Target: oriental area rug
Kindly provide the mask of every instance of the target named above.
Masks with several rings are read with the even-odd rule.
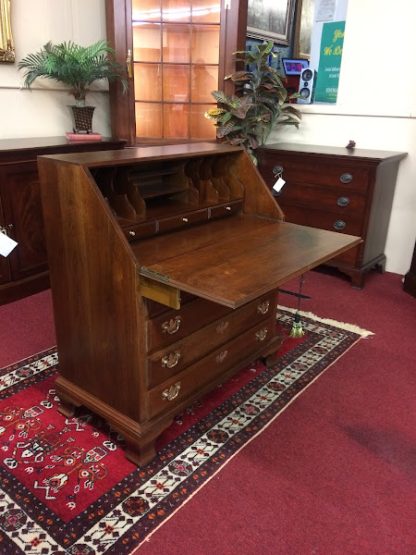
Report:
[[[45,555],[55,554],[76,555],[112,554],[126,555],[132,552],[191,497],[250,441],[278,416],[293,400],[361,338],[370,333],[338,322],[321,320],[313,315],[303,314],[301,320],[306,335],[297,339],[287,338],[282,347],[278,363],[269,369],[260,361],[255,362],[181,414],[159,440],[157,457],[144,467],[137,467],[124,458],[123,439],[96,416],[83,409],[73,418],[66,418],[58,412],[59,399],[53,387],[59,366],[56,349],[41,353],[0,370],[0,476],[0,553],[10,555],[18,554]],[[293,322],[293,313],[287,309],[280,309],[277,323],[288,336]]]

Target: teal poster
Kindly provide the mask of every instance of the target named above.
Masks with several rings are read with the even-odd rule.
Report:
[[[336,22],[328,22],[323,24],[320,53],[320,57],[315,89],[314,101],[318,102],[335,103],[337,99],[338,88],[343,46],[345,25],[345,21],[340,21]]]

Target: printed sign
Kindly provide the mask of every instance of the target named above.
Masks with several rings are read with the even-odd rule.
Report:
[[[339,79],[342,56],[345,26],[345,21],[340,21],[336,22],[328,22],[323,24],[320,53],[319,65],[315,89],[314,102],[320,102],[335,103],[337,99]]]

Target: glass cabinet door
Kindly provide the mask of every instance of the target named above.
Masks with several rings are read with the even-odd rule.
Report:
[[[204,113],[216,104],[211,92],[218,89],[225,90],[224,76],[233,71],[233,51],[244,49],[247,0],[234,0],[234,6],[227,0],[106,0],[108,39],[116,51],[117,62],[127,63],[129,74],[129,95],[120,95],[120,84],[111,84],[110,97],[113,135],[127,140],[130,144],[215,139],[215,128],[212,122],[204,117]]]

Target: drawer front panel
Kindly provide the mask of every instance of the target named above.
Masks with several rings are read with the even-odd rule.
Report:
[[[362,232],[362,224],[360,220],[349,216],[344,218],[343,215],[323,212],[319,210],[313,210],[288,204],[282,206],[286,221],[302,225],[344,233],[356,236],[361,236]]]
[[[269,155],[262,153],[261,157],[260,170],[266,182],[271,187],[277,179],[277,175],[281,170],[281,175],[288,185],[296,183],[337,187],[344,189],[360,191],[364,193],[367,191],[369,180],[369,169],[346,161],[334,162],[322,159],[315,162],[305,161],[304,157],[299,157],[299,159],[290,159],[282,158],[275,154]]]
[[[138,224],[134,224],[122,227],[124,233],[126,237],[129,241],[135,241],[135,240],[151,236],[155,234],[157,229],[156,225],[156,221],[148,221],[150,222],[145,222]]]
[[[275,317],[266,320],[222,346],[172,378],[149,391],[149,417],[152,418],[161,413],[170,410],[189,397],[215,378],[223,374],[233,366],[251,354],[254,358],[275,334]]]
[[[342,217],[352,217],[357,219],[364,214],[366,199],[363,195],[348,190],[344,187],[335,190],[334,188],[320,188],[311,186],[294,184],[286,184],[279,195],[277,195],[277,200],[282,209],[288,203],[314,209],[318,206],[321,210],[328,210],[332,212],[337,213]]]
[[[226,316],[199,330],[187,337],[150,356],[148,360],[149,386],[153,387],[179,372],[214,349],[250,328],[257,323],[276,313],[277,293],[266,295],[255,301],[239,309],[233,311]]]
[[[174,343],[210,323],[230,313],[232,309],[217,304],[200,298],[197,298],[185,304],[178,310],[169,310],[152,319],[147,322],[147,352],[151,352]]]
[[[176,229],[184,228],[190,225],[208,220],[208,209],[192,212],[181,215],[159,220],[158,229],[159,232],[164,232]]]
[[[224,217],[234,215],[242,211],[242,200],[237,201],[233,201],[229,203],[215,206],[208,208],[209,214],[209,219],[215,219]]]

